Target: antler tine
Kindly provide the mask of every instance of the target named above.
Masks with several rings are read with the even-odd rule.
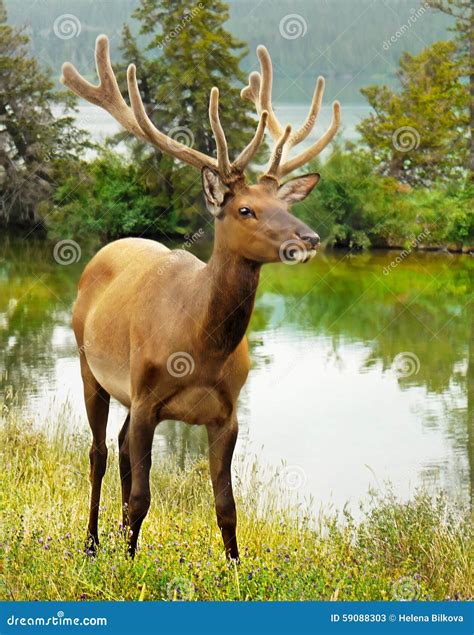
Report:
[[[259,105],[262,110],[267,110],[269,114],[268,121],[268,128],[275,141],[279,139],[283,132],[283,128],[276,116],[273,110],[272,103],[272,92],[273,74],[271,58],[265,46],[261,45],[257,47],[257,55],[259,59],[261,68],[259,100]]]
[[[185,145],[161,132],[151,121],[145,109],[139,90],[136,77],[136,69],[134,63],[127,68],[127,82],[129,95],[134,115],[140,127],[146,135],[146,139],[165,153],[169,154],[198,169],[200,169],[205,166],[217,169],[217,162],[213,158]]]
[[[241,97],[248,100],[253,102],[255,105],[259,115],[261,111],[259,98],[260,90],[260,86],[261,80],[260,73],[256,72],[252,72],[249,76],[249,85],[241,90]]]
[[[98,86],[93,85],[83,78],[74,66],[69,63],[63,64],[61,82],[70,88],[74,93],[90,102],[103,108],[107,111],[126,129],[143,140],[148,141],[147,137],[136,121],[132,112],[125,102],[120,92],[110,63],[108,38],[104,35],[97,37],[95,52],[97,70],[100,82]]]
[[[217,157],[217,161],[219,172],[224,180],[229,178],[231,175],[231,166],[228,154],[228,149],[225,134],[220,121],[219,114],[219,91],[216,86],[211,89],[209,109],[209,117],[212,130],[216,141]]]
[[[306,138],[313,128],[315,124],[321,108],[325,85],[324,77],[318,77],[313,95],[311,105],[306,119],[304,123],[291,137],[289,141],[289,146],[291,147],[298,144]]]
[[[310,161],[322,151],[330,142],[336,134],[340,125],[341,115],[340,105],[338,101],[333,102],[333,112],[331,124],[320,139],[307,149],[288,161],[281,165],[278,172],[278,176],[284,176],[300,167]]]
[[[217,164],[216,160],[169,137],[154,126],[148,116],[143,105],[137,83],[135,66],[131,65],[127,72],[127,80],[132,109],[127,105],[121,93],[110,61],[109,48],[109,41],[106,35],[101,35],[97,38],[95,51],[97,71],[100,81],[98,86],[94,86],[82,77],[72,64],[67,63],[63,65],[61,81],[80,97],[103,108],[111,114],[121,126],[139,138],[152,144],[165,153],[174,156],[198,169],[206,166],[216,169]]]
[[[298,168],[318,155],[330,142],[334,137],[340,125],[341,111],[339,102],[334,102],[332,120],[330,126],[318,141],[292,159],[286,160],[288,150],[300,143],[308,136],[315,124],[321,108],[325,85],[324,78],[318,77],[307,117],[303,125],[282,143],[283,129],[272,108],[271,97],[273,76],[271,59],[267,49],[261,45],[257,48],[257,53],[260,63],[261,73],[254,72],[249,75],[249,83],[241,92],[241,97],[254,102],[258,114],[264,109],[268,111],[268,129],[276,144],[269,164],[276,173],[271,173],[269,168],[264,176],[269,175],[278,178]],[[279,157],[275,156],[278,151]]]
[[[237,172],[243,173],[246,167],[250,162],[262,143],[268,118],[268,112],[264,110],[261,114],[256,131],[253,138],[247,146],[232,164],[232,168]]]
[[[266,173],[262,176],[267,177],[277,177],[285,143],[287,142],[289,137],[291,133],[291,126],[287,125],[283,133],[275,144],[272,153]]]

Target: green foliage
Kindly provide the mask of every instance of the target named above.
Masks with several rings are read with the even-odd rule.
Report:
[[[117,154],[108,151],[103,153],[74,173],[64,173],[60,185],[54,195],[54,207],[48,212],[48,224],[52,235],[87,240],[93,239],[104,242],[126,235],[173,235],[186,230],[186,225],[180,225],[178,215],[159,182],[154,177],[154,173],[149,163],[146,171],[133,162],[128,162]]]
[[[380,173],[392,176],[407,183],[427,186],[436,183],[462,179],[465,175],[464,165],[467,157],[468,113],[469,96],[468,89],[461,81],[463,67],[456,55],[456,45],[452,42],[438,42],[422,51],[419,55],[403,54],[398,75],[402,88],[398,94],[385,86],[370,86],[361,90],[375,111],[357,127],[364,142],[370,149],[374,165]]]
[[[27,600],[297,600],[379,600],[418,599],[422,600],[469,599],[474,595],[472,569],[473,529],[468,512],[452,509],[442,497],[435,501],[419,492],[411,502],[402,503],[389,494],[385,497],[373,496],[361,509],[359,523],[346,510],[338,520],[337,514],[321,515],[317,521],[305,509],[289,506],[281,481],[275,473],[270,481],[255,465],[249,474],[248,485],[238,487],[239,532],[242,560],[239,566],[226,562],[215,517],[207,462],[188,463],[181,471],[173,461],[152,468],[152,506],[142,529],[139,551],[133,563],[128,557],[118,521],[120,511],[118,465],[117,455],[109,449],[108,469],[104,480],[100,522],[101,548],[94,559],[83,552],[90,484],[88,480],[88,441],[81,436],[63,436],[64,424],[56,421],[49,434],[34,429],[11,412],[0,428],[1,446],[15,449],[0,456],[0,507],[2,511],[2,571],[0,599]]]
[[[449,29],[455,32],[457,38],[460,44],[461,50],[465,56],[466,62],[466,70],[469,66],[468,60],[469,54],[470,44],[474,36],[473,28],[474,16],[474,9],[470,0],[427,0],[427,4],[433,9],[450,16],[454,19],[455,25]]]
[[[395,179],[374,174],[371,160],[363,153],[347,152],[337,149],[325,163],[309,167],[322,172],[322,178],[312,196],[296,208],[296,213],[312,226],[331,244],[350,248],[429,246],[447,247],[453,251],[474,247],[474,188],[468,181],[437,188],[418,188],[402,187]],[[198,194],[192,199],[185,179],[190,173],[184,168],[173,173],[176,186],[171,188],[162,175],[162,162],[157,155],[151,155],[142,165],[106,150],[92,161],[71,173],[66,163],[59,179],[60,185],[54,195],[54,204],[43,209],[51,236],[104,242],[128,235],[146,235],[165,239],[191,231],[197,227],[206,227],[211,222]],[[183,199],[187,202],[183,211]],[[179,187],[185,192],[181,196]]]
[[[474,2],[467,0],[427,0],[429,6],[434,9],[451,17],[454,21],[454,25],[450,30],[454,32],[458,46],[459,58],[469,85],[470,99],[470,145],[468,159],[468,166],[471,178],[474,182]]]
[[[0,221],[7,223],[39,222],[38,204],[50,196],[55,182],[58,157],[63,161],[76,159],[78,151],[87,145],[85,134],[74,127],[72,118],[68,116],[54,116],[52,110],[53,106],[59,105],[68,110],[75,102],[71,96],[53,91],[54,85],[46,73],[41,70],[36,59],[30,57],[27,50],[29,39],[22,30],[8,25],[3,0],[0,0],[0,191],[2,198]]]
[[[371,159],[365,153],[336,150],[324,165],[314,165],[322,174],[322,179],[310,201],[301,204],[299,213],[330,242],[338,246],[361,248],[374,247],[440,246],[457,250],[474,246],[474,214],[473,210],[474,188],[469,182],[453,184],[448,187],[417,188],[403,187],[394,178],[381,176],[374,173]]]

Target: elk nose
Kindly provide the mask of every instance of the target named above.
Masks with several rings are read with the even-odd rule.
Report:
[[[297,232],[298,237],[304,242],[309,243],[313,248],[318,246],[320,242],[320,238],[319,235],[314,232],[310,232],[306,231],[307,232],[300,232],[302,233]]]

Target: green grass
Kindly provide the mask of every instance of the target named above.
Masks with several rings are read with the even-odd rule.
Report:
[[[268,485],[254,465],[244,496],[242,486],[238,486],[239,538],[242,558],[240,565],[226,562],[217,530],[206,462],[191,463],[183,470],[177,469],[171,460],[152,470],[153,503],[140,537],[140,549],[134,562],[127,557],[119,526],[120,501],[117,456],[110,450],[100,522],[101,547],[96,557],[86,556],[83,550],[89,491],[87,438],[37,431],[19,417],[8,413],[0,427],[0,479],[1,539],[0,600],[321,600],[466,599],[474,597],[473,572],[473,533],[470,516],[451,510],[442,497],[434,501],[420,492],[411,502],[402,504],[389,493],[382,496],[371,495],[357,522],[346,512],[313,519],[303,510],[283,506],[284,494],[277,479]]]

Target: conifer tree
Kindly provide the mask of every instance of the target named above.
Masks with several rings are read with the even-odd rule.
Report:
[[[3,1],[0,0],[0,191],[1,195],[0,212],[0,224],[32,224],[40,222],[39,205],[51,195],[55,177],[55,162],[77,157],[77,151],[86,144],[85,135],[74,127],[72,118],[68,116],[54,116],[52,110],[55,105],[70,107],[74,104],[74,99],[64,93],[55,92],[53,83],[28,52],[29,37],[20,29],[11,27],[7,22],[7,16]]]
[[[397,93],[386,86],[370,86],[361,90],[375,111],[357,127],[381,173],[392,176],[405,183],[427,185],[464,177],[467,154],[468,112],[469,95],[466,87],[462,82],[463,71],[462,64],[456,55],[456,45],[452,42],[437,42],[417,55],[403,54],[397,75],[402,89]]]

